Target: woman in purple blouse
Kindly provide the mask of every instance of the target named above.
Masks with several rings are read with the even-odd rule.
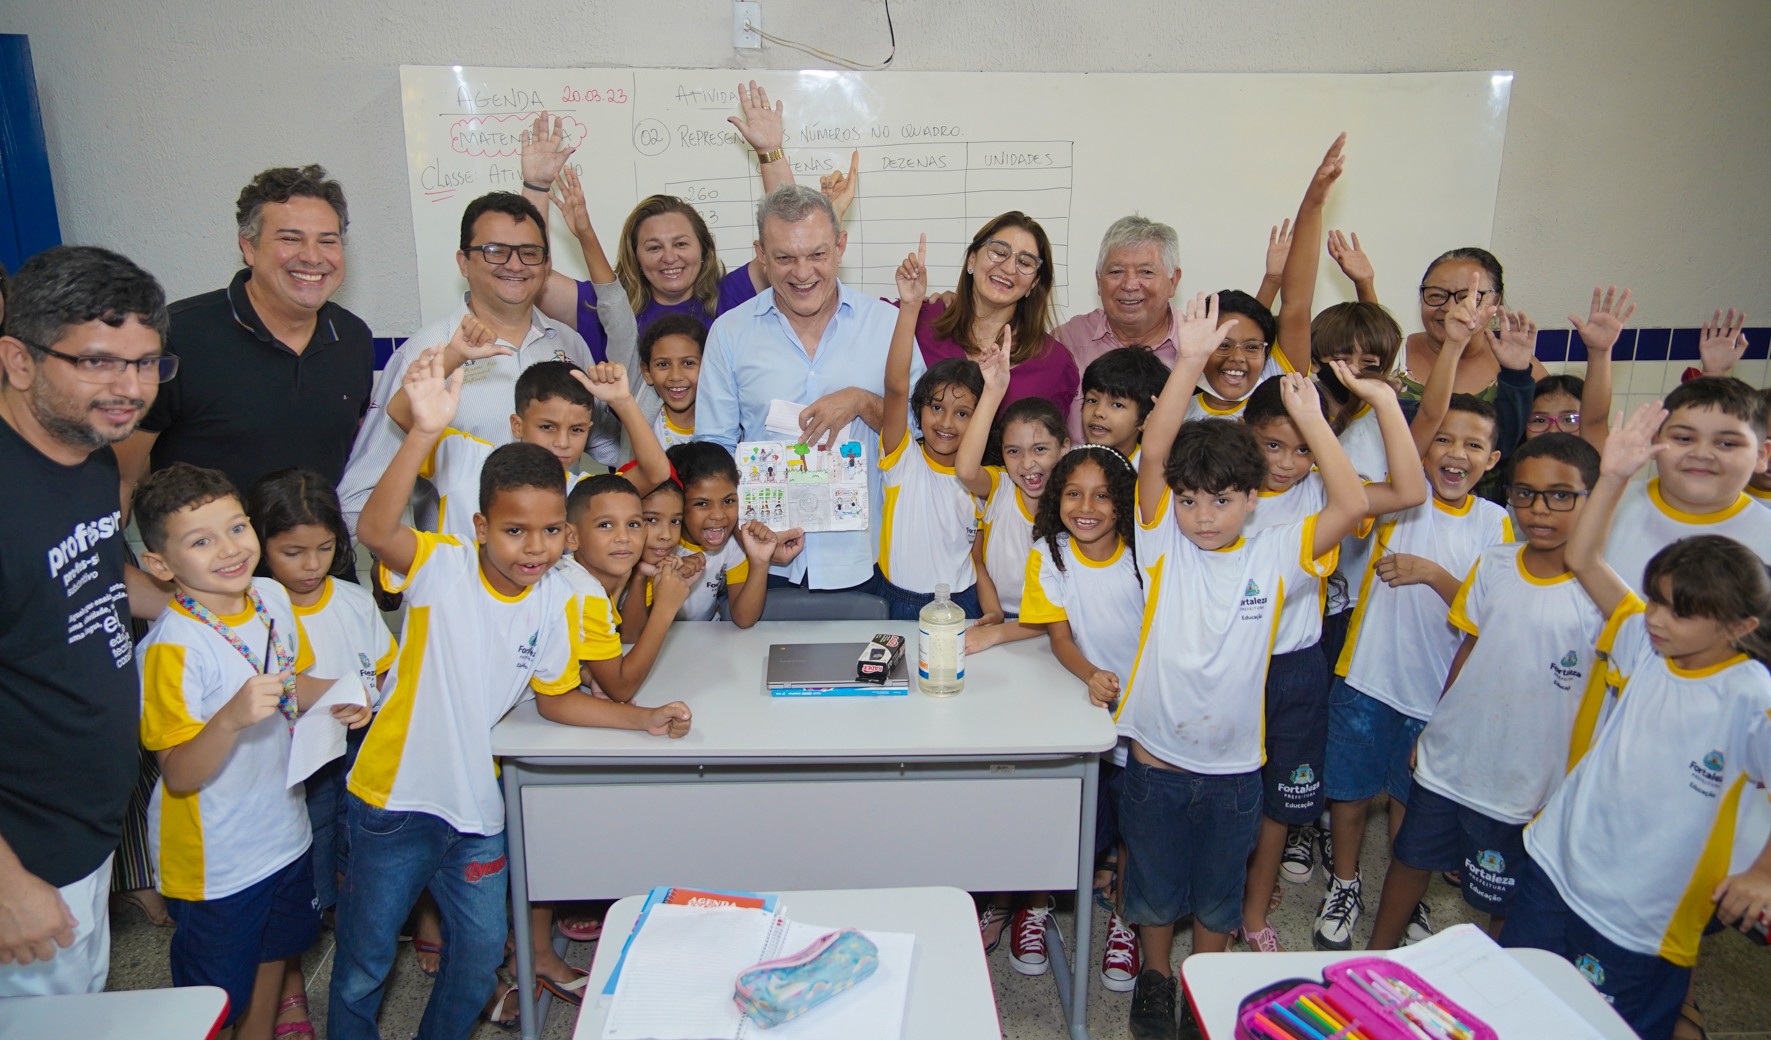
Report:
[[[1040,224],[1022,212],[1011,210],[986,223],[971,240],[956,292],[925,302],[917,325],[917,342],[926,365],[949,357],[977,357],[982,346],[995,342],[1006,324],[1013,329],[1010,381],[1003,407],[1023,397],[1045,397],[1066,415],[1078,391],[1080,378],[1073,356],[1048,333],[1053,325],[1052,292],[1054,277],[1049,239]]]

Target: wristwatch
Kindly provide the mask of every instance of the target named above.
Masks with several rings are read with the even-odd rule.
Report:
[[[756,152],[759,165],[779,161],[785,158],[784,148],[778,147],[770,152]]]

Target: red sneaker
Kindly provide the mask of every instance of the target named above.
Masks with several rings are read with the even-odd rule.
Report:
[[[1137,933],[1116,913],[1111,915],[1100,970],[1101,983],[1107,990],[1115,992],[1129,992],[1133,990],[1141,968],[1141,953]]]

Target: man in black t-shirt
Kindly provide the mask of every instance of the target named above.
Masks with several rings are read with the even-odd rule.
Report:
[[[167,351],[181,357],[181,377],[162,391],[133,437],[118,447],[125,504],[136,481],[177,461],[222,470],[243,491],[265,474],[290,467],[309,467],[337,485],[374,385],[374,350],[369,328],[359,317],[331,301],[346,273],[344,242],[348,213],[342,187],[318,165],[266,169],[242,189],[235,207],[243,266],[226,287],[173,303]]]
[[[111,863],[136,775],[140,693],[130,629],[131,602],[153,614],[155,591],[144,575],[127,567],[114,444],[129,436],[179,362],[162,354],[168,320],[163,291],[153,277],[116,253],[90,247],[56,247],[24,263],[10,284],[4,337],[0,340],[0,486],[9,498],[0,513],[0,996],[100,991],[109,963],[108,898]]]

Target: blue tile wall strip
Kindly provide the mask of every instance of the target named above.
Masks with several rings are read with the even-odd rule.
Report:
[[[1694,366],[1699,362],[1698,343],[1702,334],[1700,328],[1625,328],[1612,352],[1616,362],[1682,362]],[[1536,355],[1545,364],[1569,363],[1585,364],[1586,346],[1577,333],[1569,329],[1545,329],[1539,331]],[[1771,327],[1743,329],[1749,344],[1743,360],[1771,359]],[[374,339],[377,370],[383,368],[395,350],[406,341],[406,337],[378,337]]]

